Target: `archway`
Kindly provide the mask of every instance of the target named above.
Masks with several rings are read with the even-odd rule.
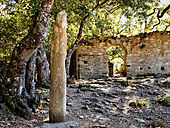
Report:
[[[106,53],[108,56],[108,65],[109,71],[108,76],[111,77],[115,77],[126,76],[127,72],[126,74],[126,61],[127,51],[125,47],[123,45],[119,44],[114,44],[116,45],[113,45],[108,48],[107,47]]]

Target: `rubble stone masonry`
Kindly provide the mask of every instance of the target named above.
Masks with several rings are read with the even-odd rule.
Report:
[[[159,73],[170,74],[170,32],[153,32],[149,33],[145,33],[134,36],[130,36],[128,37],[122,36],[118,38],[112,37],[98,37],[88,40],[83,40],[79,45],[76,52],[76,73],[78,77],[79,78],[84,79],[103,78],[108,76],[109,72],[108,59],[108,55],[106,55],[106,50],[111,46],[115,46],[117,45],[121,47],[125,50],[126,54],[124,58],[125,68],[125,73],[129,76],[135,76],[139,74],[145,74],[152,73],[156,74]]]

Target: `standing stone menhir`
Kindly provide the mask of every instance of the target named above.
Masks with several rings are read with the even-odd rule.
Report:
[[[54,27],[54,32],[51,41],[51,47],[50,64],[51,78],[50,97],[49,117],[49,122],[62,122],[65,120],[66,106],[66,80],[65,61],[66,57],[67,37],[66,33],[67,21],[67,15],[65,11],[62,11],[58,13]]]

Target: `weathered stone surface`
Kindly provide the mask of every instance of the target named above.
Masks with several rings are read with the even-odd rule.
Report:
[[[89,109],[88,105],[84,105],[86,106],[82,106],[82,109],[89,110]]]
[[[167,75],[162,73],[157,73],[156,75],[155,73],[155,78],[167,77]]]
[[[58,13],[54,27],[54,33],[51,40],[51,44],[50,63],[51,80],[50,91],[50,97],[49,114],[49,118],[50,122],[61,122],[65,120],[66,108],[66,75],[65,62],[67,51],[66,52],[67,44],[67,37],[66,33],[67,23],[67,15],[65,11],[62,11]]]
[[[170,78],[167,78],[163,79],[159,79],[158,81],[158,85],[161,86],[166,86],[170,87]]]
[[[90,128],[107,128],[107,126],[103,125],[95,125]]]
[[[100,113],[104,113],[104,110],[100,108],[94,108],[95,111]]]
[[[145,123],[145,120],[137,118],[136,120],[140,123]]]
[[[87,97],[89,96],[81,98],[84,100],[88,100],[94,102],[96,102],[100,101],[98,98],[94,97]]]
[[[73,128],[77,126],[79,124],[77,122],[71,121],[66,121],[68,122],[56,123],[44,123],[42,127],[43,128]]]
[[[123,48],[126,52],[127,53],[124,59],[125,59],[124,64],[126,65],[125,67],[125,71],[127,74],[127,76],[135,76],[139,75],[143,77],[147,75],[151,75],[159,73],[166,74],[170,73],[170,32],[163,33],[159,32],[153,32],[149,33],[146,33],[135,36],[126,37],[114,38],[109,37],[105,38],[102,37],[94,38],[90,40],[86,41],[86,40],[79,44],[78,48],[76,52],[76,56],[77,60],[76,65],[77,74],[78,78],[84,79],[103,78],[107,78],[109,73],[108,55],[106,55],[106,51],[109,47],[114,46],[119,46]],[[88,45],[91,44],[93,45]],[[143,46],[145,47],[140,47]]]

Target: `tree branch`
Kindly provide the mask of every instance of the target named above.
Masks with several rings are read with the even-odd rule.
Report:
[[[112,13],[120,8],[120,6],[116,6],[116,7],[110,10],[105,9],[110,13]]]
[[[162,12],[160,15],[160,11],[158,11],[157,18],[159,22],[158,23],[154,25],[152,29],[155,29],[153,28],[161,23],[160,18],[162,18],[166,12],[167,11],[170,9],[170,3]]]
[[[162,18],[166,12],[167,11],[170,9],[170,4],[162,11],[161,15],[159,11],[157,17],[160,18]],[[160,14],[160,15],[159,16],[159,14]]]
[[[165,29],[164,28],[164,33],[168,28],[169,27],[170,27],[170,25],[167,25]]]
[[[155,27],[161,23],[160,19],[158,18],[159,23],[158,21],[158,23],[154,25],[152,29],[154,29],[154,27]]]
[[[155,10],[147,16],[149,16],[153,15],[155,13],[156,9],[156,8],[152,9]]]
[[[79,32],[76,39],[72,48],[71,47],[67,55],[68,56],[72,54],[76,48],[82,37],[83,28],[85,23],[85,21],[90,15],[91,12],[92,14],[92,12],[103,5],[109,1],[110,0],[106,0],[101,3],[97,2],[97,3],[94,7],[93,9],[92,7],[92,11],[91,9],[90,13],[87,13],[81,21],[79,29]]]

